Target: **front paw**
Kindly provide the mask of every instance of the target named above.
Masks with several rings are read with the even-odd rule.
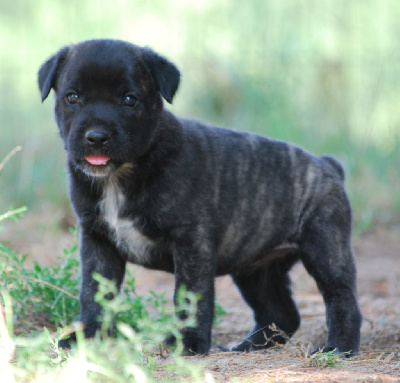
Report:
[[[76,341],[76,333],[74,332],[67,337],[58,341],[58,348],[61,348],[66,350],[70,350],[71,348],[71,343],[75,343]]]
[[[71,349],[72,344],[76,343],[77,339],[76,331],[83,331],[83,335],[85,339],[94,337],[96,333],[100,328],[100,324],[97,322],[83,323],[85,322],[79,322],[65,328],[66,334],[62,339],[58,341],[58,347],[65,349]]]
[[[182,340],[183,348],[182,355],[186,356],[190,356],[202,354],[207,354],[210,349],[210,341],[204,339],[194,335],[190,334],[186,334]],[[175,346],[177,341],[176,337],[170,334],[164,342],[165,346],[167,347],[171,346]]]
[[[168,336],[164,341],[164,346],[167,347],[175,347],[176,345],[176,337],[172,334]]]
[[[183,341],[184,350],[183,353],[184,356],[201,355],[208,354],[208,353],[210,349],[210,342],[203,339],[195,338],[189,337],[191,338],[184,338]]]

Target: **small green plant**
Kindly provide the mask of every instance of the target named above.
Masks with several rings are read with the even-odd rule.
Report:
[[[10,208],[6,213],[0,215],[0,222],[6,219],[13,219],[15,220],[22,215],[27,211],[27,208],[25,207],[19,207],[21,208],[14,209]]]
[[[78,298],[79,290],[79,279],[77,271],[78,263],[76,254],[77,246],[73,245],[68,249],[64,249],[64,254],[61,265],[49,267],[41,266],[39,262],[35,261],[32,268],[27,267],[26,263],[27,259],[27,254],[20,255],[0,242],[0,289],[8,291],[12,299],[14,314],[18,321],[24,321],[30,318],[34,314],[41,314],[45,316],[48,322],[63,326],[70,322],[79,313],[79,302]]]
[[[338,353],[336,349],[328,352],[324,352],[321,350],[310,356],[308,361],[308,365],[312,367],[320,367],[324,368],[331,367],[336,367],[344,362],[344,357],[348,356],[351,353],[349,352]]]

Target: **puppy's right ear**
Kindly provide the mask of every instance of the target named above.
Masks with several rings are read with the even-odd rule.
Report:
[[[59,73],[59,71],[67,55],[70,48],[68,47],[64,47],[57,53],[48,59],[40,68],[38,74],[38,80],[39,86],[41,93],[42,102],[46,99],[51,90],[54,86]]]
[[[153,51],[149,48],[143,48],[144,55],[144,59],[147,66],[150,72],[161,95],[170,103],[172,103],[172,100],[178,88],[180,80],[180,73],[176,66],[165,58],[159,55]]]

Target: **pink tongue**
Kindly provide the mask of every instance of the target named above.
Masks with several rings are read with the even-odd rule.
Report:
[[[110,159],[109,157],[102,155],[89,155],[84,158],[91,164],[94,165],[106,165],[107,163]]]

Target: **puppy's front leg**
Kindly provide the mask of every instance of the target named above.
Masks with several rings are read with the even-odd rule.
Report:
[[[187,290],[200,295],[200,299],[197,304],[196,319],[197,323],[196,327],[183,329],[183,337],[184,353],[187,355],[200,354],[205,354],[209,351],[211,344],[211,332],[214,314],[214,287],[215,261],[212,253],[207,246],[203,244],[199,249],[186,246],[176,249],[174,253],[175,271],[175,293],[174,298],[175,306],[177,303],[177,295],[179,290],[182,286],[186,286]],[[181,312],[177,314],[182,318],[186,317],[186,312]]]
[[[81,235],[81,256],[82,278],[80,293],[80,320],[84,325],[84,332],[85,338],[93,337],[101,325],[98,318],[101,313],[101,307],[98,303],[94,301],[94,297],[98,290],[98,283],[93,277],[93,273],[97,272],[105,278],[115,281],[118,291],[122,283],[125,271],[126,261],[120,257],[115,247],[103,236],[98,235],[82,228]],[[70,348],[69,342],[77,340],[74,332],[68,339],[59,342],[59,347]]]
[[[100,326],[98,321],[98,317],[101,311],[101,306],[94,301],[94,296],[98,290],[98,283],[92,278],[95,271],[105,278],[115,281],[118,291],[122,283],[125,271],[126,261],[121,258],[115,248],[105,237],[83,231],[81,239],[81,254],[82,276],[82,283],[80,293],[80,300],[81,306],[80,319],[85,325],[85,337],[91,337]]]

